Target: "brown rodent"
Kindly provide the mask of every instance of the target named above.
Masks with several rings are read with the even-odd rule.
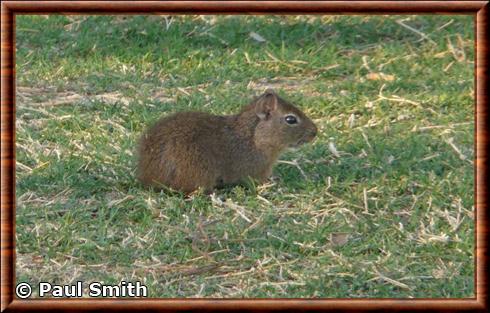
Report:
[[[271,175],[273,166],[282,151],[289,147],[295,147],[312,140],[316,136],[317,127],[303,112],[277,95],[273,90],[268,90],[245,107],[237,115],[217,116],[202,112],[180,112],[160,119],[142,135],[139,145],[139,158],[137,168],[137,174],[140,181],[147,186],[159,187],[166,186],[179,191],[190,192],[202,187],[205,192],[210,192],[215,188],[242,182],[247,177],[263,182]]]

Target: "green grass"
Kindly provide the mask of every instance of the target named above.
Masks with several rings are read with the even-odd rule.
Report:
[[[17,185],[16,248],[18,281],[58,283],[140,281],[148,286],[150,297],[474,297],[474,145],[474,79],[474,56],[473,17],[454,16],[289,16],[122,17],[18,16],[16,37],[17,91]],[[317,141],[283,155],[270,182],[261,186],[236,187],[217,191],[214,196],[156,192],[142,187],[134,177],[134,148],[141,131],[160,116],[183,110],[203,110],[217,114],[234,113],[270,85],[301,108],[320,126]],[[428,35],[429,41],[396,22],[400,21]],[[268,41],[260,43],[249,36],[254,31]]]

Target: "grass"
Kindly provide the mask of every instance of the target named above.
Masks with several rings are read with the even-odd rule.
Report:
[[[440,298],[474,297],[474,95],[474,44],[472,16],[446,16],[220,16],[165,17],[161,16],[18,16],[16,36],[17,106],[16,140],[17,174],[17,214],[16,218],[17,280],[35,284],[41,281],[63,284],[98,281],[111,284],[124,280],[147,284],[150,297],[361,297]],[[158,117],[182,110],[202,110],[218,114],[233,113],[270,85],[301,108],[320,126],[317,141],[282,156],[268,184],[219,190],[211,196],[152,191],[141,186],[134,177],[134,147],[140,132]],[[404,26],[408,25],[429,36],[424,38]],[[265,41],[249,36],[252,31],[260,35]]]

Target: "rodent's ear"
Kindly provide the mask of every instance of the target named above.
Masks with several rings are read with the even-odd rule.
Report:
[[[274,90],[271,88],[267,88],[264,93],[264,95],[270,94],[274,94],[274,95],[276,94]]]
[[[278,105],[278,101],[277,96],[272,90],[268,89],[265,93],[258,98],[255,104],[255,112],[258,117],[263,120],[269,118],[272,112],[276,110]]]

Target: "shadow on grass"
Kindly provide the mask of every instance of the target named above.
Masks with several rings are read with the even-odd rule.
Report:
[[[407,34],[393,21],[380,23],[378,19],[354,19],[335,17],[323,21],[319,18],[297,20],[291,17],[277,16],[261,19],[238,16],[220,17],[211,16],[200,19],[195,17],[173,18],[173,23],[167,27],[164,17],[133,16],[129,17],[90,16],[78,23],[76,28],[65,27],[74,23],[65,17],[54,17],[34,21],[45,25],[56,32],[61,32],[62,36],[51,38],[53,44],[58,39],[65,49],[56,52],[65,55],[74,55],[83,56],[91,53],[95,43],[99,54],[113,56],[118,54],[122,57],[128,56],[126,51],[130,45],[134,57],[149,57],[148,52],[154,57],[159,58],[172,55],[172,48],[167,44],[177,38],[181,38],[189,51],[203,50],[206,54],[211,47],[218,51],[224,47],[235,48],[247,45],[280,47],[284,42],[297,48],[301,48],[311,42],[329,43],[334,39],[336,43],[354,48],[358,45],[363,45],[389,41],[407,39]],[[43,46],[45,44],[37,39],[37,33],[19,32],[19,42],[27,42],[31,45]],[[250,32],[256,32],[266,40],[265,45],[250,38]],[[19,19],[20,29],[27,28],[32,21]],[[413,38],[417,39],[416,34],[410,34]]]
[[[280,164],[276,165],[275,171],[281,186],[296,192],[307,189],[327,187],[334,182],[340,185],[380,183],[387,181],[394,181],[405,179],[427,183],[444,179],[448,175],[456,170],[461,172],[471,185],[473,181],[473,171],[468,168],[469,164],[461,160],[447,143],[430,134],[407,131],[403,131],[399,134],[386,135],[380,131],[370,130],[369,135],[371,143],[369,147],[360,136],[353,135],[351,139],[337,148],[341,151],[341,156],[337,157],[332,154],[326,142],[317,142],[300,152],[287,153],[284,158],[296,160],[297,166],[286,164]]]
[[[433,179],[442,179],[452,171],[464,169],[469,165],[461,161],[448,144],[425,133],[408,132],[398,135],[387,136],[372,129],[369,133],[371,140],[371,147],[367,146],[360,137],[352,134],[352,140],[337,147],[342,153],[341,157],[335,157],[329,150],[327,142],[317,142],[296,151],[286,152],[282,159],[297,160],[297,166],[289,164],[276,164],[272,180],[277,183],[274,188],[281,188],[292,193],[327,187],[329,182],[344,185],[364,183],[382,183],[387,180],[398,180],[402,178],[408,178],[415,181],[420,180],[427,182],[429,175]],[[17,186],[18,195],[31,191],[43,191],[55,195],[67,188],[71,190],[71,196],[86,198],[94,197],[115,190],[130,193],[152,190],[141,185],[136,179],[133,172],[129,171],[123,166],[110,170],[103,163],[91,162],[88,166],[83,158],[72,156],[51,162],[47,167],[34,171],[29,175],[18,175]],[[257,194],[257,185],[252,180],[239,185],[249,195]],[[183,193],[164,188],[153,192],[160,192],[167,196],[186,197]],[[228,186],[216,190],[216,193],[231,195],[236,186]],[[468,184],[472,184],[473,171],[467,170],[462,172],[468,180]],[[435,158],[426,158],[434,154]],[[121,158],[121,163],[128,163]],[[70,170],[78,167],[76,171]]]

